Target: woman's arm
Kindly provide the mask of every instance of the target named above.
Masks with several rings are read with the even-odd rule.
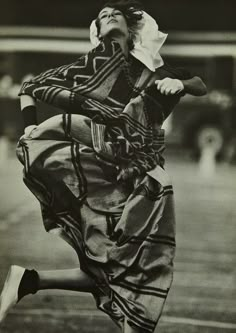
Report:
[[[182,81],[184,88],[184,92],[195,96],[202,96],[206,94],[207,93],[207,89],[206,86],[199,76],[194,76],[193,78],[186,80],[182,80]]]
[[[28,106],[35,106],[35,99],[32,97],[28,95],[22,95],[20,96],[20,100],[21,110],[22,110]]]
[[[200,96],[205,95],[207,91],[205,85],[201,79],[196,76],[192,77],[188,75],[180,75],[183,72],[177,71],[174,78],[167,76],[162,79],[156,80],[155,84],[145,89],[145,99],[146,107],[149,111],[149,114],[153,116],[154,121],[159,121],[161,124],[173,110],[180,100],[182,96],[186,93],[196,96]],[[173,75],[173,73],[169,73]]]
[[[37,116],[35,103],[35,99],[32,97],[28,95],[21,95],[20,98],[20,102],[23,120],[24,122],[24,128],[29,127],[27,126],[37,125]]]
[[[202,96],[206,94],[207,92],[206,86],[200,78],[196,76],[193,77],[188,79],[183,80],[172,78],[167,77],[161,80],[156,80],[155,83],[157,86],[157,90],[158,90],[162,93],[160,94],[169,95],[173,95],[177,94],[181,92],[183,93],[187,93],[196,96]]]

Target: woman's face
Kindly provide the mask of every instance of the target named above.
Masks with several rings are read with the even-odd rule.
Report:
[[[123,14],[120,10],[108,7],[104,7],[101,11],[98,16],[99,21],[100,25],[100,37],[105,37],[105,36],[118,34],[128,38],[129,34],[127,23],[125,18]]]

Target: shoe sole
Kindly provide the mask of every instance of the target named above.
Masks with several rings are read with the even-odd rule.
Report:
[[[18,299],[18,290],[20,282],[25,271],[25,269],[21,267],[13,265],[10,269],[7,275],[4,285],[0,298],[0,323],[1,323],[13,306],[17,303]]]

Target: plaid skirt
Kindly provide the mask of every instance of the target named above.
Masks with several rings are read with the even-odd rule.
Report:
[[[58,115],[47,120],[34,129],[28,137],[21,138],[17,146],[17,155],[24,167],[24,182],[38,199],[40,203],[45,230],[56,232],[70,244],[76,251],[78,255],[80,267],[94,278],[97,285],[97,290],[94,294],[98,308],[105,312],[122,328],[125,317],[129,324],[139,328],[143,332],[153,332],[160,317],[173,277],[173,260],[175,252],[175,220],[173,196],[173,189],[167,173],[159,166],[146,174],[132,181],[123,182],[117,181],[117,172],[116,167],[108,166],[96,157],[91,136],[91,119],[80,115],[71,115],[69,123],[66,115]]]

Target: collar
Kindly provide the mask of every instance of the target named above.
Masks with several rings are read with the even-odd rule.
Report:
[[[153,72],[164,64],[163,60],[159,52],[168,35],[159,31],[158,25],[154,19],[150,15],[143,11],[143,17],[139,23],[137,31],[135,32],[134,47],[130,52],[134,57],[140,61],[149,69]],[[101,42],[97,36],[97,28],[94,19],[90,26],[90,41],[95,47]]]

